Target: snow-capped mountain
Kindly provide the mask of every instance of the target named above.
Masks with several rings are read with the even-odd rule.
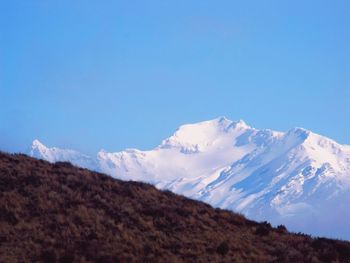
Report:
[[[50,148],[47,147],[38,140],[34,140],[28,151],[28,154],[33,157],[46,160],[53,163],[61,161],[68,161],[78,166],[93,170],[97,170],[97,163],[95,159],[90,157],[86,155],[73,150],[63,149],[58,148],[54,147]]]
[[[350,181],[350,146],[341,145],[332,140],[301,128],[295,128],[285,132],[278,132],[270,130],[256,130],[242,121],[234,122],[223,117],[213,120],[181,126],[172,136],[166,139],[155,149],[148,151],[140,151],[136,149],[128,149],[122,152],[110,153],[101,150],[94,159],[75,151],[46,147],[38,141],[34,141],[29,153],[32,156],[50,161],[69,161],[76,165],[103,172],[120,179],[145,181],[153,184],[162,189],[167,189],[186,196],[209,203],[213,206],[230,209],[240,212],[252,219],[270,221],[275,224],[284,224],[291,230],[326,236],[350,239]]]

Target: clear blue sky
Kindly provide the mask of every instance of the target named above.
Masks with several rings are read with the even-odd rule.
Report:
[[[154,147],[164,138],[170,135],[181,124],[225,116],[233,120],[242,119],[254,127],[284,130],[297,126],[303,127],[333,138],[342,143],[350,144],[350,1],[295,0],[285,1],[237,1],[175,0],[120,1],[36,0],[10,1],[0,0],[0,149],[10,151],[24,151],[35,137],[50,146],[71,147],[91,154],[103,148],[114,152],[129,147],[148,149]]]

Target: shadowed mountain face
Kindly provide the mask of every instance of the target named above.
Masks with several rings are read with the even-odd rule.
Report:
[[[167,192],[158,191],[155,187],[141,183],[120,181],[104,175],[73,166],[68,163],[59,163],[53,164],[21,155],[10,155],[1,153],[0,161],[0,262],[188,262],[350,262],[350,243],[321,238],[313,239],[306,235],[288,233],[284,227],[273,228],[267,223],[256,223],[231,212],[213,208],[206,204]]]

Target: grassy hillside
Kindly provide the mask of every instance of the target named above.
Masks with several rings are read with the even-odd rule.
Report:
[[[273,228],[267,223],[257,223],[246,219],[242,216],[231,212],[213,208],[206,204],[179,196],[169,192],[162,192],[152,186],[141,183],[119,181],[105,175],[78,168],[66,163],[53,164],[21,155],[12,155],[0,153],[0,262],[350,262],[350,243],[322,238],[313,239],[306,235],[288,233],[284,227]]]

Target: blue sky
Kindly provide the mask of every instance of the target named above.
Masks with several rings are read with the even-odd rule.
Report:
[[[36,137],[49,146],[71,147],[91,154],[102,148],[113,152],[129,147],[149,149],[155,146],[164,138],[169,136],[181,124],[225,116],[233,120],[242,119],[254,127],[284,130],[299,126],[333,138],[342,143],[350,144],[350,1],[295,0],[291,1],[205,1],[162,1],[60,1],[36,0],[10,1],[0,0],[0,149],[8,151],[23,151]]]

